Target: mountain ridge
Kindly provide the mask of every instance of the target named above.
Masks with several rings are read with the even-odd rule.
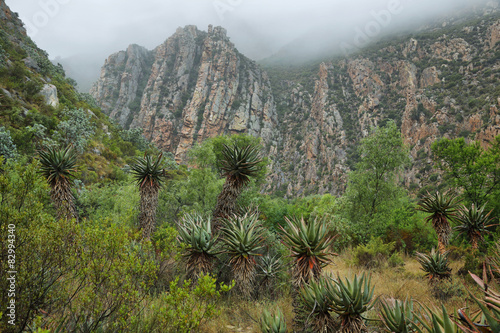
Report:
[[[345,188],[347,174],[355,165],[357,141],[368,134],[372,126],[379,126],[391,120],[396,122],[411,150],[414,166],[405,173],[404,182],[408,188],[423,188],[433,173],[429,167],[430,146],[437,138],[465,136],[485,143],[500,133],[498,117],[499,93],[494,84],[498,77],[498,42],[500,38],[500,21],[497,11],[466,21],[392,40],[383,40],[352,55],[321,62],[317,65],[289,67],[261,67],[238,52],[221,27],[209,27],[208,32],[201,32],[192,26],[181,28],[164,44],[155,49],[155,72],[150,75],[144,94],[140,95],[140,107],[133,116],[130,126],[144,128],[146,137],[165,149],[174,153],[178,162],[186,162],[186,152],[192,146],[211,136],[244,132],[264,138],[265,154],[272,160],[266,191],[292,196],[320,193],[341,194]],[[119,101],[126,90],[121,90],[122,81],[107,86],[106,98],[93,89],[93,95],[107,114],[106,103]],[[191,41],[174,53],[179,38],[178,34],[188,34]],[[97,86],[106,82],[106,76],[118,69],[104,66]],[[160,56],[168,54],[172,62],[169,67]]]

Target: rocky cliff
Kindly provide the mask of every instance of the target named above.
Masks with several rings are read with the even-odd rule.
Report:
[[[91,93],[106,113],[116,120],[124,127],[143,128],[146,138],[154,142],[160,148],[174,153],[178,161],[184,161],[186,152],[196,143],[220,134],[246,133],[261,137],[268,149],[277,145],[278,136],[274,129],[278,128],[278,120],[269,80],[266,74],[252,61],[240,54],[229,40],[224,29],[220,27],[209,27],[208,32],[204,32],[191,25],[184,28],[179,28],[175,34],[154,50],[149,51],[139,46],[133,45],[126,50],[112,55],[107,59],[98,82],[93,86]]]
[[[92,90],[92,94],[107,113],[126,127],[143,127],[146,137],[162,148],[175,153],[177,161],[184,161],[186,151],[195,143],[216,135],[243,132],[262,137],[272,162],[267,190],[291,196],[319,193],[342,194],[346,184],[346,175],[357,160],[356,145],[372,128],[393,120],[398,124],[410,149],[414,163],[405,173],[405,184],[412,189],[424,186],[433,172],[430,162],[430,145],[439,137],[464,137],[480,140],[484,144],[500,133],[500,91],[497,85],[500,73],[500,15],[491,7],[486,15],[446,22],[445,27],[428,29],[412,36],[400,36],[378,42],[354,55],[333,59],[312,65],[293,67],[265,67],[265,71],[237,51],[228,39],[223,28],[209,28],[207,33],[190,26],[180,29],[162,45],[151,52],[136,46],[110,56],[102,70],[101,77]]]

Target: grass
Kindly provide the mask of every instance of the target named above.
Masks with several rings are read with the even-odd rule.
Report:
[[[405,264],[403,267],[395,268],[390,267],[386,264],[377,269],[369,270],[357,267],[353,263],[352,251],[348,250],[334,259],[334,263],[325,268],[323,272],[342,277],[351,277],[355,274],[360,274],[364,272],[371,274],[372,283],[375,287],[374,297],[382,300],[405,299],[410,296],[417,302],[431,306],[443,303],[449,312],[453,313],[458,309],[464,307],[468,298],[465,287],[476,295],[481,296],[481,290],[467,277],[457,276],[457,272],[464,264],[462,260],[450,262],[453,278],[450,282],[443,282],[445,287],[451,285],[464,292],[462,295],[453,295],[446,300],[438,299],[433,295],[433,288],[439,288],[439,282],[430,284],[424,273],[420,268],[420,264],[411,256],[403,256]],[[258,321],[263,309],[274,309],[278,306],[286,317],[288,330],[291,330],[293,315],[290,296],[285,296],[273,301],[266,299],[255,301],[244,301],[236,299],[234,295],[222,301],[221,307],[221,315],[216,319],[205,324],[201,331],[210,333],[221,332],[260,332]],[[367,318],[377,320],[380,306],[376,306],[367,314]],[[373,327],[378,326],[378,322],[369,321],[369,325]],[[467,302],[467,306],[474,310],[474,303]]]

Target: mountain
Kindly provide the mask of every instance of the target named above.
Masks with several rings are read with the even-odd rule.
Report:
[[[500,16],[493,3],[469,15],[451,18],[438,26],[430,25],[416,33],[385,38],[351,55],[300,66],[272,64],[262,67],[240,54],[227,37],[224,28],[210,26],[206,33],[191,25],[180,29],[152,52],[136,45],[110,56],[102,68],[100,77],[90,92],[106,114],[126,128],[143,128],[146,138],[154,142],[161,148],[175,154],[177,161],[186,162],[186,151],[195,144],[211,136],[243,132],[262,137],[266,153],[272,161],[266,190],[290,196],[328,193],[339,194],[345,190],[347,171],[352,170],[357,159],[356,147],[360,139],[368,134],[372,126],[380,126],[391,120],[396,122],[411,150],[413,166],[404,173],[405,186],[413,189],[425,186],[433,174],[430,162],[430,144],[440,137],[461,137],[479,140],[484,144],[500,133],[500,90],[498,86],[500,63]]]

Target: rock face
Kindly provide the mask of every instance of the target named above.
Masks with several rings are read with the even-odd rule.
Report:
[[[165,150],[173,152],[179,162],[185,162],[186,152],[197,142],[220,134],[245,133],[262,137],[271,165],[266,191],[289,196],[330,193],[339,195],[345,190],[347,175],[359,157],[356,148],[360,139],[369,134],[373,127],[393,121],[399,126],[414,162],[403,176],[404,183],[411,188],[426,186],[432,173],[430,154],[431,144],[440,137],[464,137],[481,141],[484,145],[500,133],[500,92],[497,87],[500,70],[500,43],[500,20],[497,11],[479,21],[447,23],[446,30],[435,30],[386,44],[382,47],[361,52],[355,56],[298,67],[270,67],[263,69],[239,53],[228,39],[224,29],[209,27],[208,33],[191,26],[180,29],[164,43],[152,51],[136,46],[110,56],[102,69],[101,77],[92,90],[92,94],[107,113],[125,127],[143,127],[146,137]]]
[[[54,85],[50,84],[45,84],[40,92],[40,94],[44,97],[45,101],[46,104],[55,107],[59,106],[59,100],[57,96],[57,89]]]
[[[93,86],[91,93],[110,117],[117,119],[124,128],[143,128],[146,138],[157,144],[160,148],[174,153],[178,161],[183,161],[186,153],[195,143],[216,135],[238,133],[246,133],[263,138],[264,144],[269,147],[276,146],[278,137],[273,130],[277,127],[278,119],[268,77],[255,63],[237,52],[234,46],[229,40],[224,29],[220,27],[209,27],[208,32],[199,31],[194,25],[178,29],[174,35],[151,52],[134,44],[125,51],[119,52],[110,56],[103,67],[99,81]]]

